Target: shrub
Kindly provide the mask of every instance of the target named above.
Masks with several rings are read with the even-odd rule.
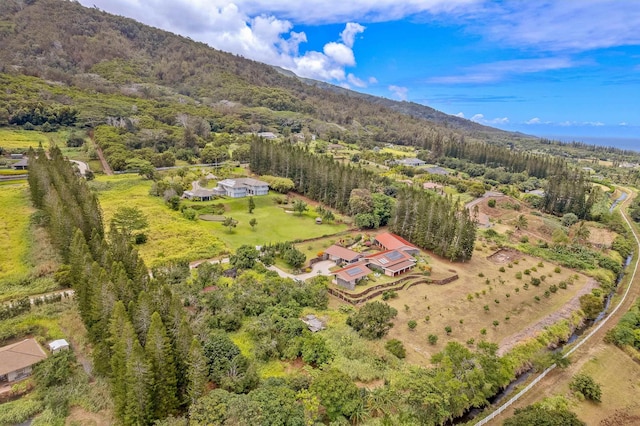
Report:
[[[530,275],[531,273],[532,272],[528,269],[525,269],[524,272],[525,275]]]
[[[494,199],[489,199],[488,202],[488,206],[492,208],[494,208],[496,205],[496,200]]]
[[[567,289],[567,285],[566,281],[562,281],[557,285],[562,289]]]
[[[558,287],[554,284],[549,287],[549,291],[551,291],[551,293],[556,293],[558,289]]]
[[[522,272],[518,271],[515,275],[516,279],[522,279]]]
[[[554,272],[558,274],[561,273],[561,268],[558,266],[556,266],[554,270]]]
[[[510,298],[510,293],[506,293],[506,298]]]
[[[520,242],[525,244],[529,242],[529,240],[528,236],[525,235],[520,238]]]
[[[436,344],[438,340],[438,336],[433,334],[430,334],[428,337],[428,341],[431,345],[435,345]]]
[[[539,302],[541,300],[539,296],[535,296],[534,298],[536,302]]]
[[[473,295],[472,294],[468,294],[467,296],[467,300],[470,301],[474,300],[473,299]]]
[[[486,335],[487,333],[487,332],[486,328],[482,328],[480,331],[481,336],[482,335]]]
[[[496,320],[495,319],[492,323],[494,327],[497,327],[499,325],[499,321]]]
[[[494,301],[497,305],[498,304],[501,302],[497,299],[494,299]]]
[[[504,272],[507,270],[503,267],[505,266],[503,266],[499,268],[499,272]]]
[[[425,322],[429,322],[430,320],[430,316],[428,315],[426,316],[425,317]]]
[[[551,294],[552,293],[548,290],[547,289],[544,293],[544,296],[547,298],[549,298]]]
[[[406,356],[406,350],[402,342],[396,339],[392,339],[388,341],[387,341],[385,345],[385,348],[392,354],[401,359],[405,358]]]
[[[543,268],[544,266],[543,262],[541,260],[537,265],[537,267]]]
[[[447,326],[444,328],[447,334],[449,335],[452,331],[452,327],[451,326]]]
[[[414,330],[416,328],[417,324],[418,323],[414,320],[409,320],[407,324],[409,328],[409,329]]]
[[[582,395],[587,399],[597,402],[601,402],[601,388],[599,384],[590,376],[586,374],[576,374],[572,379],[569,386],[571,390]]]
[[[484,277],[484,275],[481,271],[478,275],[478,277],[482,277],[480,278]]]
[[[539,278],[533,277],[531,279],[531,284],[537,287],[538,286],[540,285],[541,281]]]
[[[466,343],[469,347],[470,346],[474,345],[475,341],[475,339],[473,338],[471,338],[466,341]]]
[[[484,309],[485,312],[488,312],[490,309],[488,305],[484,305],[483,309]]]

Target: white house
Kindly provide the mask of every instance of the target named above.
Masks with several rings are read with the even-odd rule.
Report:
[[[47,354],[45,352],[35,339],[31,338],[0,348],[0,383],[5,382],[12,382],[22,379],[31,375],[33,365],[47,358]]]
[[[238,178],[236,179],[226,179],[218,182],[218,186],[215,188],[215,192],[220,195],[223,195],[234,198],[239,198],[251,195],[268,195],[269,187],[267,183],[256,179],[248,178]]]

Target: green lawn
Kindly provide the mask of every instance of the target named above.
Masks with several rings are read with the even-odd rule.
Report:
[[[316,213],[311,209],[301,216],[293,213],[287,213],[285,208],[274,203],[274,198],[282,196],[272,194],[265,196],[254,196],[256,207],[252,215],[248,213],[248,198],[243,198],[219,200],[213,203],[222,202],[226,207],[225,216],[232,217],[239,222],[231,234],[220,222],[199,222],[209,229],[216,231],[218,237],[223,240],[228,247],[234,249],[244,244],[257,245],[286,241],[303,240],[337,233],[348,229],[347,225],[341,224],[325,224],[319,225],[315,224]],[[257,225],[253,231],[249,222],[253,217],[258,221]]]
[[[100,202],[104,215],[104,222],[106,226],[119,206],[137,207],[147,216],[150,226],[147,242],[137,247],[142,257],[150,267],[165,260],[180,259],[186,259],[193,260],[213,257],[221,253],[224,249],[223,245],[216,235],[220,231],[213,230],[201,221],[190,221],[184,218],[180,212],[173,211],[166,207],[162,198],[153,197],[148,194],[152,183],[136,175],[118,175],[114,176],[98,176],[95,181],[91,182],[91,186],[97,190]]]
[[[248,198],[214,200],[210,203],[186,202],[187,205],[199,206],[221,203],[225,205],[225,216],[230,216],[239,222],[231,234],[220,222],[210,222],[201,220],[191,221],[184,218],[180,212],[170,210],[160,198],[148,195],[152,183],[136,175],[128,175],[98,176],[90,185],[97,191],[104,214],[104,221],[107,225],[117,208],[124,205],[138,207],[148,217],[150,224],[147,243],[138,246],[139,252],[147,264],[151,266],[164,260],[173,259],[185,259],[194,260],[213,257],[228,251],[232,251],[243,244],[258,245],[274,242],[299,240],[333,234],[348,229],[346,224],[315,224],[315,213],[310,211],[301,216],[285,212],[284,208],[275,204],[273,200],[277,195],[260,196],[254,197],[256,207],[253,214],[248,213]],[[250,228],[249,220],[254,217],[258,223],[254,231]]]
[[[29,251],[28,243],[29,239],[29,217],[32,211],[29,201],[28,188],[25,183],[0,185],[0,284],[24,276],[29,272],[30,266],[26,259]]]

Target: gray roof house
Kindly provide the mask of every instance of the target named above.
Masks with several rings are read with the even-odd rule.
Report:
[[[435,167],[430,167],[426,169],[426,172],[431,174],[442,175],[447,175],[450,173],[445,169],[441,167],[437,166]]]
[[[208,189],[199,187],[199,188],[192,190],[188,191],[184,191],[183,197],[191,200],[204,201],[211,201],[212,197],[217,194],[214,189]]]
[[[27,170],[28,168],[28,159],[26,156],[19,161],[13,164],[12,167],[15,170]]]
[[[234,179],[226,179],[218,182],[218,186],[214,190],[217,195],[224,195],[233,198],[239,198],[251,195],[267,195],[269,190],[268,183],[252,178],[238,178]]]
[[[426,162],[417,158],[407,158],[396,161],[397,164],[412,167],[417,167],[422,166],[426,164]]]
[[[5,382],[13,382],[22,379],[31,375],[33,365],[47,358],[47,354],[38,343],[35,339],[31,338],[5,346],[0,348],[0,383]]]

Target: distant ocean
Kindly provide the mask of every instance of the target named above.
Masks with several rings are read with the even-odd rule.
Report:
[[[627,150],[631,150],[638,151],[640,156],[640,138],[628,138],[606,137],[597,137],[575,136],[546,135],[541,137],[543,137],[564,142],[582,142],[586,144],[604,146],[609,146]]]

